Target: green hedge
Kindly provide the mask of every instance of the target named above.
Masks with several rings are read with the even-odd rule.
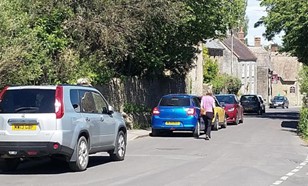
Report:
[[[307,139],[308,139],[308,108],[302,108],[300,111],[300,118],[298,126],[298,131],[299,135]]]

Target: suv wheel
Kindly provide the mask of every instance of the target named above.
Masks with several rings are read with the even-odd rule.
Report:
[[[78,141],[77,146],[77,161],[75,162],[70,162],[69,164],[70,168],[74,171],[82,171],[86,170],[89,160],[89,152],[87,139],[83,136],[81,136]]]
[[[12,171],[16,170],[20,163],[20,159],[18,158],[6,158],[8,159],[4,159],[4,164],[3,171]]]
[[[114,151],[110,152],[109,151],[110,156],[113,161],[120,161],[124,160],[125,155],[126,151],[126,139],[123,131],[119,131],[119,133],[118,133],[115,145],[115,147]]]

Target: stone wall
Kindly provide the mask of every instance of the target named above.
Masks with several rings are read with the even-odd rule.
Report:
[[[174,93],[185,93],[186,89],[185,77],[165,77],[153,79],[142,79],[135,77],[130,78],[120,79],[112,79],[108,84],[95,86],[104,96],[107,100],[115,109],[117,111],[123,112],[124,104],[127,103],[137,105],[143,105],[152,110],[158,103],[162,95]],[[150,117],[149,113],[132,113],[127,115],[132,121],[130,122],[138,125],[138,127],[144,128],[149,127],[150,123]]]
[[[257,69],[257,94],[262,96],[265,100],[266,98],[266,102],[268,102],[268,87],[269,89],[268,80],[268,67],[264,66],[258,66]]]

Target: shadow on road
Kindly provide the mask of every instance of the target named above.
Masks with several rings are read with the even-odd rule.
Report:
[[[281,129],[287,131],[297,133],[297,131],[298,121],[282,121],[281,126],[283,129]]]
[[[263,115],[251,114],[246,114],[245,112],[245,116],[248,117],[255,117],[262,118],[275,119],[279,119],[294,120],[298,120],[299,118],[299,113],[297,112],[268,112],[270,113],[261,114]]]
[[[35,160],[27,160],[21,163],[17,169],[18,170],[7,172],[2,172],[0,171],[0,175],[3,174],[13,175],[44,174],[61,174],[65,173],[72,172],[68,165],[65,161],[61,161],[51,160],[48,158],[43,158],[45,159]],[[109,163],[111,161],[109,156],[90,156],[89,160],[88,169],[92,167],[93,167]],[[3,166],[3,162],[0,162],[0,169],[1,171]]]

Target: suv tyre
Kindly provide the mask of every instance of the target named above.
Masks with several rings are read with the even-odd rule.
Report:
[[[114,151],[110,152],[109,151],[110,157],[113,161],[120,161],[124,160],[124,159],[126,152],[126,139],[123,131],[119,131],[117,137]]]
[[[83,136],[81,136],[78,141],[76,149],[77,153],[76,151],[77,157],[77,161],[75,162],[70,162],[69,164],[70,168],[74,171],[82,171],[86,170],[89,160],[89,149],[87,139]]]

